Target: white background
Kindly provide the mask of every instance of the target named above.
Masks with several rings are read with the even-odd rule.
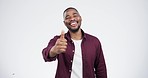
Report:
[[[108,72],[108,78],[147,78],[148,76],[148,17],[148,1],[146,0],[88,0],[0,0],[0,78],[54,78],[56,70],[57,61],[53,62],[44,62],[42,55],[42,49],[47,46],[48,42],[52,38],[56,35],[59,35],[62,29],[64,29],[66,33],[67,29],[63,23],[63,19],[62,14],[65,9],[70,6],[77,8],[81,15],[83,20],[82,25],[82,29],[86,32],[95,36],[99,38],[102,44]]]

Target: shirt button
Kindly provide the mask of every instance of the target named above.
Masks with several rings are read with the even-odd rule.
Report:
[[[69,70],[70,73],[72,70]]]
[[[72,59],[71,62],[73,62]]]
[[[71,52],[76,52],[74,50]]]

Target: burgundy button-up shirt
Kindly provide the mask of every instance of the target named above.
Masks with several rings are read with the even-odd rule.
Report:
[[[105,62],[102,50],[100,41],[98,40],[99,39],[93,36],[83,32],[83,29],[82,31],[83,39],[81,44],[82,54],[83,70],[83,78],[107,78],[107,74]],[[49,57],[49,53],[51,48],[54,46],[56,41],[60,36],[56,36],[52,39],[51,39],[46,48],[44,48],[42,52],[44,60],[46,61],[44,62],[49,62],[53,61],[57,59],[58,61],[57,71],[56,74],[55,78],[70,78],[72,69],[73,58],[75,51],[75,47],[73,41],[71,39],[70,34],[68,31],[65,35],[65,37],[67,40],[67,48],[65,53],[59,54],[57,56],[53,57]]]

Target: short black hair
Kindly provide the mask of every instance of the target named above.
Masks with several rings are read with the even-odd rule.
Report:
[[[64,17],[64,13],[70,9],[73,9],[79,13],[77,9],[73,7],[69,7],[64,10],[63,15]]]

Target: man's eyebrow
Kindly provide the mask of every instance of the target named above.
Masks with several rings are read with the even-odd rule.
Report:
[[[79,15],[79,13],[73,13],[73,15]],[[69,17],[71,15],[66,15],[65,18]]]
[[[70,16],[68,15],[64,16],[66,17]]]
[[[79,13],[73,13],[73,15],[77,14]]]

